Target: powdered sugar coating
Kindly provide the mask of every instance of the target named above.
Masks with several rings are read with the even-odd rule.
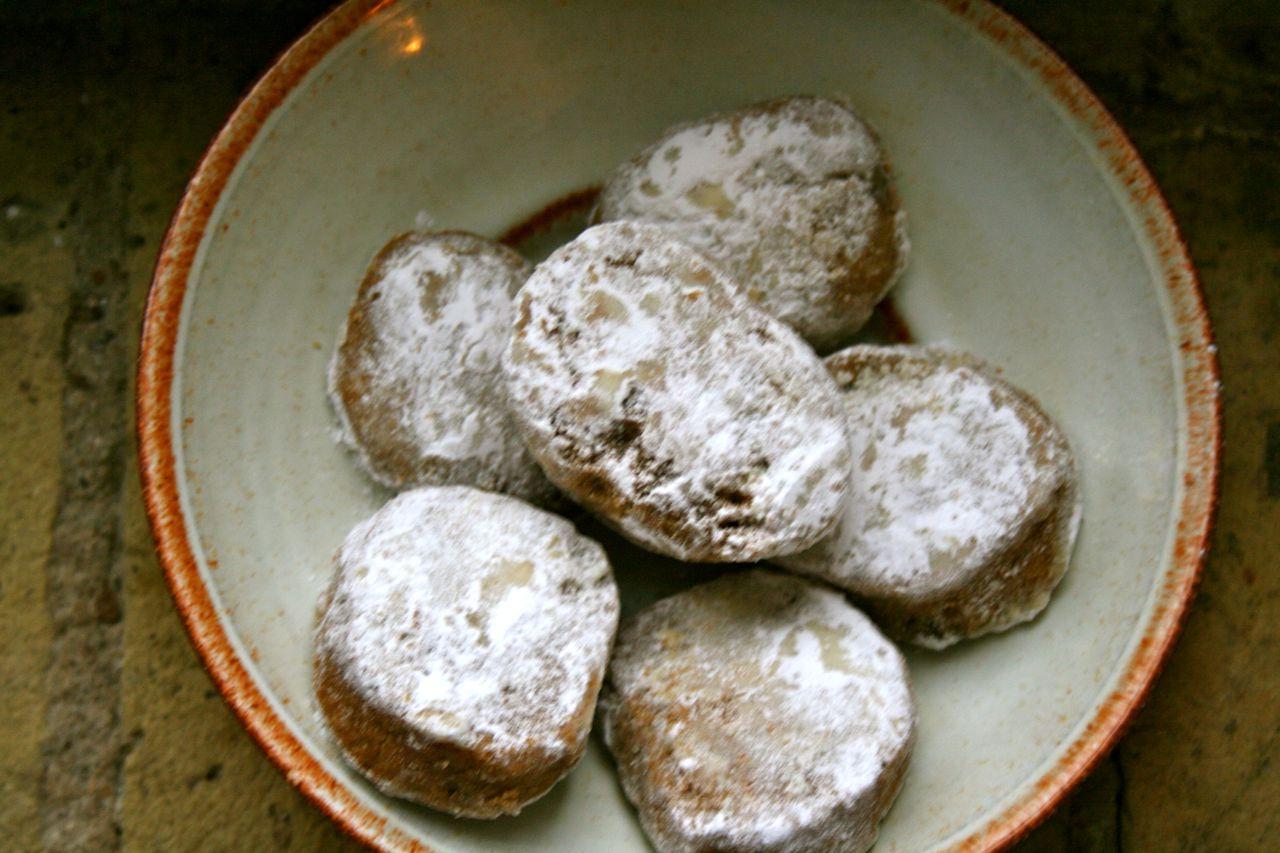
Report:
[[[723,272],[661,228],[635,223],[611,223],[591,228],[539,265],[517,297],[517,319],[504,362],[514,413],[532,452],[553,482],[637,542],[660,553],[691,561],[744,561],[795,551],[814,543],[834,525],[847,488],[848,444],[838,391],[810,348],[786,326],[752,307]]]
[[[618,762],[623,785],[653,843],[661,851],[738,850],[756,851],[865,850],[874,842],[879,822],[897,795],[914,738],[915,712],[904,661],[897,650],[837,592],[813,582],[763,570],[752,570],[713,581],[656,603],[623,623],[601,701],[603,733]]]
[[[877,616],[881,606],[896,614],[891,623],[910,613],[907,638],[923,645],[941,647],[967,636],[1008,627],[1038,614],[1065,569],[1078,522],[1073,456],[1060,430],[1027,395],[996,377],[991,369],[971,356],[946,350],[905,347],[856,346],[832,355],[826,361],[842,390],[850,425],[854,464],[846,512],[833,534],[807,551],[777,560],[788,568],[822,577],[865,598]],[[1039,575],[1029,584],[1024,554],[1045,543],[1053,548],[1048,565],[1033,564]],[[1050,542],[1028,541],[1043,521]],[[963,624],[942,614],[947,608],[964,612]]]
[[[776,100],[669,128],[658,141],[618,168],[605,185],[597,206],[597,222],[628,219],[674,226],[672,231],[724,268],[760,307],[792,326],[821,351],[844,344],[863,324],[905,265],[909,247],[905,216],[892,189],[884,155],[874,131],[845,104],[832,99],[803,96]]]
[[[324,602],[316,636],[316,656],[335,669],[358,699],[406,727],[416,741],[433,742],[510,757],[532,752],[548,762],[581,751],[618,619],[618,597],[609,564],[600,545],[578,534],[568,521],[508,497],[465,487],[429,487],[402,493],[351,532],[338,552],[336,574]]]
[[[511,299],[532,269],[520,256],[501,245],[463,232],[414,232],[392,240],[371,263],[338,341],[329,369],[329,395],[340,421],[342,441],[354,450],[362,466],[377,481],[395,490],[420,485],[461,484],[505,492],[544,504],[555,494],[525,449],[507,411],[499,363],[512,318]]]

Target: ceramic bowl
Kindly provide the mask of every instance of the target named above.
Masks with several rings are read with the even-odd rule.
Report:
[[[879,849],[989,848],[1007,844],[1044,816],[1111,746],[1141,702],[1176,634],[1201,565],[1214,502],[1219,426],[1214,349],[1194,274],[1163,199],[1129,143],[1088,89],[1047,49],[1003,12],[977,1],[749,3],[348,3],[327,16],[284,54],[238,107],[201,162],[164,244],[148,305],[138,386],[140,452],[153,533],[178,607],[210,673],[248,730],[294,784],[354,836],[387,848],[601,850],[644,849],[644,839],[598,742],[570,776],[518,817],[489,822],[457,820],[380,794],[344,765],[316,722],[309,678],[313,611],[337,544],[383,500],[334,441],[323,376],[339,324],[368,258],[392,235],[427,223],[497,235],[566,193],[588,187],[672,122],[786,93],[845,93],[880,131],[894,164],[915,250],[895,302],[919,341],[952,343],[992,360],[1059,419],[1077,450],[1083,471],[1084,524],[1071,569],[1045,614],[1028,626],[944,652],[909,654],[920,709],[919,744],[902,793],[883,827]],[[630,550],[618,557],[627,607],[698,576]]]

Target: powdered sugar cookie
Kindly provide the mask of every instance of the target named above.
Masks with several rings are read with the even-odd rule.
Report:
[[[877,135],[848,106],[836,100],[807,96],[778,99],[675,126],[610,177],[597,204],[597,222],[627,219],[664,224],[727,271],[758,306],[792,326],[813,345],[823,351],[842,345],[860,328],[905,265],[908,248],[905,223]]]
[[[499,244],[462,232],[414,233],[394,238],[371,262],[344,326],[329,369],[329,395],[340,420],[342,440],[353,449],[363,468],[377,481],[396,490],[421,485],[464,484],[504,492],[545,504],[556,494],[527,453],[508,414],[499,360],[507,339],[512,316],[511,299],[532,269],[519,255]]]
[[[914,740],[915,712],[904,661],[898,651],[836,591],[808,580],[762,570],[752,570],[716,580],[658,602],[623,623],[601,700],[602,732],[617,761],[622,784],[654,846],[661,851],[736,851],[867,850],[901,785]]]
[[[961,353],[913,347],[854,346],[828,357],[827,364],[842,389],[853,443],[854,462],[848,507],[834,534],[809,550],[777,561],[788,568],[821,577],[856,594],[888,634],[938,649],[966,637],[1002,630],[1038,615],[1067,568],[1080,517],[1073,455],[1062,432],[1029,395],[998,378],[984,363]]]
[[[844,414],[837,390],[812,350],[785,325],[752,307],[725,273],[662,228],[636,223],[611,223],[591,228],[539,265],[517,297],[517,322],[504,361],[514,415],[535,458],[555,484],[646,548],[688,561],[748,561],[807,548],[832,528],[846,492],[849,456]]]
[[[512,498],[465,487],[429,487],[401,494],[350,533],[336,557],[336,574],[323,600],[316,634],[314,683],[321,710],[348,760],[383,790],[457,815],[485,817],[514,813],[544,793],[576,764],[583,752],[618,617],[618,595],[607,560],[600,546],[577,533],[569,522]]]

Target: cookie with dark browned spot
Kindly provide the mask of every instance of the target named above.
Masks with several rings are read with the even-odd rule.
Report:
[[[752,306],[725,272],[658,226],[623,222],[594,226],[540,264],[516,298],[516,322],[504,360],[512,410],[533,454],[552,482],[639,544],[685,561],[750,561],[804,549],[829,532],[843,505],[849,460],[845,420],[834,384],[811,348],[788,327]]]

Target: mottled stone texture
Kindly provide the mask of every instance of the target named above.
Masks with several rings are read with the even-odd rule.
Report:
[[[325,8],[325,0],[160,2],[141,4],[0,4],[0,573],[0,845],[6,849],[336,849],[349,844],[285,782],[236,724],[191,652],[163,585],[141,507],[131,431],[132,368],[142,301],[159,240],[196,159],[239,94],[282,46]],[[1275,850],[1280,829],[1280,656],[1280,77],[1280,2],[1120,0],[1009,0],[1005,5],[1073,64],[1130,133],[1168,196],[1201,273],[1218,337],[1225,386],[1226,458],[1216,544],[1186,631],[1148,704],[1119,748],[1024,846],[1036,850]]]
[[[350,843],[283,780],[239,727],[200,666],[180,626],[155,558],[141,502],[132,430],[132,380],[142,306],[160,239],[197,158],[239,95],[283,45],[323,11],[319,3],[101,4],[0,4],[0,449],[0,850],[340,849]]]

